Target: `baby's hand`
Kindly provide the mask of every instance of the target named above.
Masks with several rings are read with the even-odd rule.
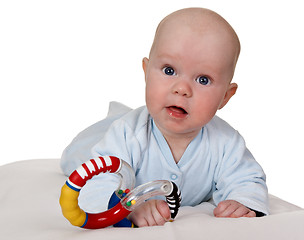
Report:
[[[253,211],[249,209],[240,203],[236,201],[232,200],[227,200],[220,202],[216,208],[214,209],[214,213],[215,217],[228,217],[232,218],[247,217],[256,217],[256,213]]]
[[[128,217],[129,220],[133,222],[136,226],[141,227],[150,226],[163,225],[168,221],[170,220],[170,211],[168,206],[166,202],[161,200],[150,200],[146,202],[137,207]]]

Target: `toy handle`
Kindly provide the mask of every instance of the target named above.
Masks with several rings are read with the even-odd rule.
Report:
[[[166,201],[169,207],[171,214],[171,218],[174,219],[178,212],[180,206],[181,196],[177,186],[175,183],[167,180],[156,180],[141,185],[132,190],[132,191],[123,198],[121,200],[122,205],[124,205],[129,211],[133,211],[135,208],[146,200],[155,196],[161,196],[161,195],[166,197]],[[133,200],[136,204],[126,204],[128,203],[132,203]]]
[[[171,215],[171,219],[175,218],[178,212],[180,206],[181,196],[177,186],[174,182],[172,182],[165,180],[155,180],[157,181],[152,181],[145,184],[140,185],[124,196],[119,196],[118,192],[114,192],[109,202],[108,208],[113,208],[116,204],[121,203],[125,208],[131,212],[139,205],[149,198],[156,196],[162,195],[166,197],[166,201],[169,207]],[[114,227],[132,227],[136,226],[126,218],[121,221],[114,224]]]

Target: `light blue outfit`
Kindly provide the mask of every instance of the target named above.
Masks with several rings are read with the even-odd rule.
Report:
[[[182,194],[182,206],[194,206],[213,198],[215,205],[224,200],[235,200],[250,208],[268,215],[268,195],[264,172],[246,147],[243,139],[240,134],[224,121],[216,116],[206,125],[189,145],[178,163],[176,164],[166,141],[149,114],[146,106],[133,110],[128,109],[113,103],[117,107],[121,108],[118,112],[97,123],[80,133],[65,150],[62,157],[61,164],[64,173],[68,175],[84,162],[94,157],[108,155],[119,157],[129,163],[136,173],[136,186],[154,180],[167,180],[174,181],[178,186]],[[117,180],[113,181],[113,175],[100,174],[88,182],[83,190],[82,196],[79,198],[80,206],[91,212],[97,212],[106,207],[101,205],[117,187]],[[109,195],[105,196],[105,188],[110,188]]]

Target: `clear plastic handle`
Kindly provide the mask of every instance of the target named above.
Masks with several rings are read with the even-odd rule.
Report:
[[[135,208],[146,200],[152,197],[161,195],[166,196],[166,200],[169,206],[171,213],[171,218],[174,218],[176,215],[180,206],[181,196],[179,191],[175,183],[165,180],[157,180],[139,186],[133,190],[123,198],[121,200],[122,205],[129,211],[133,211]]]

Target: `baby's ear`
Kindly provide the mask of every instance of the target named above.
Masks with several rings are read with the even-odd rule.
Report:
[[[145,57],[146,58],[143,58],[142,62],[142,66],[145,76],[146,76],[147,69],[149,61],[149,59]]]
[[[222,109],[228,102],[235,93],[236,93],[238,86],[236,83],[230,83],[230,84],[227,90],[224,98],[222,102],[219,107],[219,109]]]

